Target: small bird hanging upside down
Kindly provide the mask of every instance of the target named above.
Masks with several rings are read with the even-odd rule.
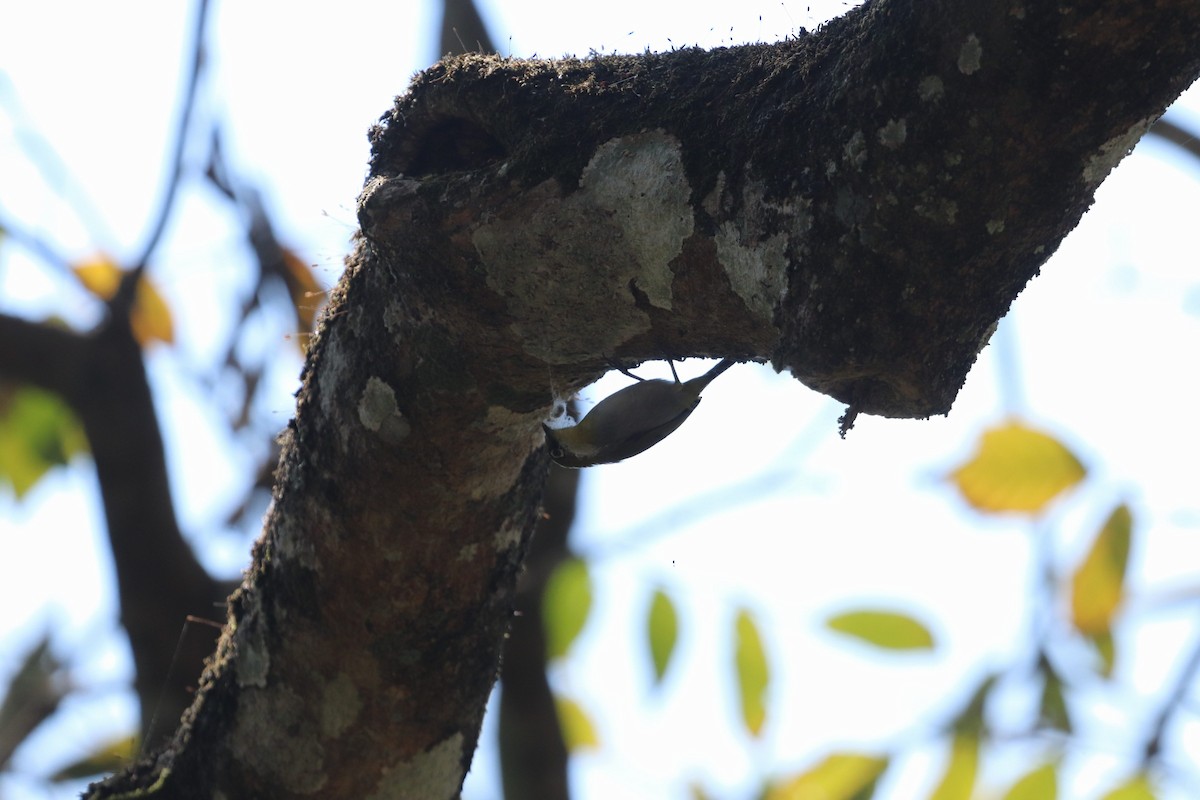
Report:
[[[701,393],[712,380],[737,362],[727,358],[719,362],[703,375],[684,382],[680,382],[672,362],[668,360],[675,381],[638,378],[625,371],[621,371],[638,381],[604,399],[588,412],[578,424],[569,427],[552,428],[542,423],[552,459],[561,466],[575,468],[618,462],[645,451],[665,438],[679,427],[698,406]]]

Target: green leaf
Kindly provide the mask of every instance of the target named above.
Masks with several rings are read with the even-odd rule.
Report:
[[[1039,670],[1043,676],[1043,684],[1039,707],[1039,721],[1051,728],[1068,734],[1072,732],[1072,724],[1063,689],[1063,683],[1057,672],[1047,658],[1043,655],[1039,659]]]
[[[593,750],[600,748],[600,741],[594,725],[586,711],[576,702],[568,698],[556,695],[555,704],[565,744],[569,753],[574,753],[583,750]]]
[[[547,580],[542,599],[543,609],[543,620],[547,641],[547,658],[551,660],[564,657],[586,623],[590,609],[592,596],[590,577],[586,563],[582,559],[573,558],[562,561]]]
[[[989,675],[982,680],[965,707],[955,720],[953,726],[956,737],[965,737],[978,740],[983,737],[986,732],[986,727],[984,715],[986,704],[991,692],[995,686],[997,679],[997,675]]]
[[[80,424],[66,403],[54,394],[28,385],[0,386],[0,483],[8,482],[18,498],[22,498],[53,466],[64,464],[75,454],[86,450],[86,441]]]
[[[940,782],[930,797],[930,800],[969,800],[972,796],[978,768],[979,754],[979,742],[976,737],[968,734],[958,734],[952,741],[946,769]]]
[[[837,753],[829,756],[811,769],[785,782],[772,786],[766,796],[766,800],[810,800],[816,798],[823,800],[853,800],[870,797],[878,780],[888,765],[888,758],[851,753]]]
[[[655,685],[661,683],[674,652],[678,634],[678,615],[671,600],[662,589],[657,589],[652,598],[647,621],[647,634],[651,657],[655,675]]]
[[[56,782],[81,779],[101,774],[114,772],[126,766],[136,756],[139,745],[139,739],[135,734],[105,741],[96,746],[90,753],[60,769],[50,779]]]
[[[1010,512],[1037,514],[1059,495],[1080,482],[1086,475],[1086,470],[1076,456],[1054,437],[1013,420],[984,432],[974,457],[950,473],[949,477],[967,502],[978,510],[991,513]]]
[[[1003,797],[1003,800],[1057,800],[1057,763],[1047,762],[1028,773],[1018,780]]]
[[[928,650],[935,646],[934,637],[926,626],[912,617],[892,611],[872,609],[861,609],[841,613],[830,617],[825,624],[830,629],[878,647],[891,650]]]
[[[766,654],[758,628],[750,612],[745,609],[739,609],[735,625],[735,664],[743,723],[751,734],[756,736],[761,733],[766,717],[766,696],[770,678]]]
[[[1110,631],[1085,637],[1086,641],[1091,645],[1098,659],[1097,670],[1100,675],[1107,679],[1112,677],[1117,657],[1114,639]]]
[[[49,634],[44,635],[25,655],[6,687],[0,689],[0,773],[4,772],[8,764],[6,760],[11,755],[17,744],[23,741],[48,718],[53,715],[71,688],[60,660],[51,652]]]
[[[1072,579],[1072,621],[1077,630],[1088,636],[1107,634],[1124,596],[1124,584],[1132,533],[1132,516],[1128,507],[1122,504],[1113,511],[1102,527]]]
[[[1123,784],[1115,788],[1103,796],[1100,800],[1155,800],[1156,796],[1149,779],[1146,775],[1140,774],[1131,778]]]

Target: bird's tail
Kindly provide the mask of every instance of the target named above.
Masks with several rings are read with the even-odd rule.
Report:
[[[707,385],[729,368],[738,362],[734,359],[726,358],[719,362],[704,374],[686,382],[687,385],[694,390],[697,395],[705,389]]]

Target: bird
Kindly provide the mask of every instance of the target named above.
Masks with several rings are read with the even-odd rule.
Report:
[[[542,423],[551,459],[563,467],[584,468],[600,464],[615,463],[643,452],[661,441],[677,429],[699,405],[701,393],[713,380],[737,362],[726,357],[702,375],[684,382],[679,380],[672,361],[668,360],[675,381],[660,379],[642,379],[619,367],[620,371],[639,381],[614,393],[597,404],[574,426],[552,428]]]

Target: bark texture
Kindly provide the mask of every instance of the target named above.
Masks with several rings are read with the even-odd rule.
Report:
[[[274,508],[202,691],[170,750],[92,792],[103,798],[142,784],[171,797],[456,797],[474,749],[547,468],[540,427],[554,399],[592,381],[607,361],[713,354],[767,360],[861,412],[900,416],[945,413],[995,322],[1087,208],[1097,185],[1200,69],[1200,5],[1193,2],[962,3],[891,0],[857,9],[814,34],[772,45],[571,61],[524,61],[469,54],[423,72],[372,134],[372,169],[360,202],[361,236],[312,348],[281,465]]]

